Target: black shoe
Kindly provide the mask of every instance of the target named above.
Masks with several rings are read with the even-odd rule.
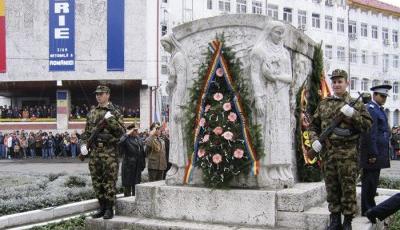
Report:
[[[377,220],[376,222],[376,217],[374,217],[373,213],[372,215],[372,210],[370,209],[368,210],[363,214],[369,219],[369,220],[371,223],[376,224]]]
[[[102,217],[105,213],[106,209],[106,205],[104,200],[102,198],[100,201],[99,199],[99,203],[100,207],[99,208],[91,217],[95,219],[98,218]]]
[[[114,215],[113,208],[113,202],[111,201],[109,201],[105,204],[107,204],[106,207],[105,213],[103,217],[103,219],[112,219]]]
[[[344,230],[352,230],[352,221],[353,217],[350,215],[346,215],[344,219],[343,226],[342,230],[343,229]]]
[[[341,218],[341,214],[339,213],[331,213],[330,216],[330,222],[328,227],[327,230],[342,230]]]

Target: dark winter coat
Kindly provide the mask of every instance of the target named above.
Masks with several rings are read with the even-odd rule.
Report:
[[[119,150],[123,160],[122,161],[121,171],[122,181],[122,186],[133,186],[141,182],[141,173],[145,167],[145,156],[144,147],[142,141],[137,137],[129,136],[125,134],[121,138],[119,144]]]

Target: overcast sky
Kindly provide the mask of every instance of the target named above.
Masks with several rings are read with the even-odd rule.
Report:
[[[400,7],[400,0],[380,0],[380,1],[388,3],[392,5],[394,5]]]

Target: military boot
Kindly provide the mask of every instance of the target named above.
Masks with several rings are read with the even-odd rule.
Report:
[[[327,230],[342,230],[341,218],[341,214],[339,213],[331,213],[330,216],[330,222],[328,227]]]
[[[106,209],[104,214],[103,219],[112,219],[114,215],[113,208],[113,202],[111,201],[107,201],[106,204]]]
[[[105,200],[103,199],[99,199],[99,205],[100,205],[99,209],[90,217],[95,218],[99,218],[103,216],[105,214],[106,208]]]
[[[124,189],[124,197],[128,197],[131,196],[131,192],[132,192],[131,190],[131,186],[125,186]]]
[[[352,218],[354,218],[350,215],[345,215],[343,225],[343,230],[352,230]]]

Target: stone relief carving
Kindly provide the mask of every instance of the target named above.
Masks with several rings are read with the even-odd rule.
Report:
[[[278,188],[286,186],[290,186],[294,183],[293,174],[291,168],[290,146],[292,146],[291,131],[289,124],[290,118],[289,91],[292,80],[292,74],[291,61],[289,52],[283,45],[283,39],[285,35],[285,25],[279,21],[274,21],[267,24],[262,33],[258,41],[250,52],[251,70],[251,81],[254,93],[255,105],[255,116],[257,124],[261,125],[263,137],[263,144],[265,156],[261,161],[260,173],[257,179],[259,187],[271,187]]]
[[[172,34],[164,36],[161,40],[161,45],[163,46],[164,50],[171,54],[169,65],[169,76],[167,90],[169,97],[170,121],[169,125],[170,139],[170,150],[169,161],[172,165],[171,169],[168,172],[166,180],[167,184],[183,184],[183,178],[187,160],[185,131],[183,118],[184,114],[183,107],[186,106],[188,86],[188,79],[190,79],[190,73],[189,62],[187,57],[179,42],[175,38]]]
[[[294,175],[296,162],[294,146],[294,138],[293,133],[296,123],[294,115],[296,104],[295,98],[300,87],[312,69],[312,57],[314,46],[314,42],[304,34],[291,27],[277,21],[273,21],[266,17],[261,20],[260,16],[252,15],[241,16],[243,20],[237,21],[235,15],[227,15],[223,21],[211,18],[184,24],[173,29],[173,39],[177,45],[171,46],[170,51],[172,57],[178,57],[179,49],[183,56],[185,61],[180,62],[191,67],[186,69],[187,73],[187,84],[189,89],[192,79],[198,77],[198,68],[204,61],[207,44],[215,38],[216,34],[224,34],[226,46],[231,47],[242,64],[243,77],[252,85],[255,102],[253,114],[256,121],[262,128],[265,158],[260,160],[260,174],[256,177],[245,176],[239,179],[234,186],[247,187],[270,187],[274,188],[291,187],[294,183]],[[202,186],[202,172],[195,169],[190,185]],[[171,75],[178,79],[180,74],[174,73],[173,58],[171,58],[170,65]],[[182,148],[176,153],[178,157],[186,156],[186,148]],[[183,179],[183,174],[176,177],[180,183]],[[167,184],[175,184],[168,180],[170,176],[167,176]],[[171,104],[175,100],[172,95]],[[171,130],[171,136],[176,132]],[[163,45],[168,43],[166,38]],[[174,87],[171,83],[170,90]],[[174,84],[179,84],[179,80]]]

